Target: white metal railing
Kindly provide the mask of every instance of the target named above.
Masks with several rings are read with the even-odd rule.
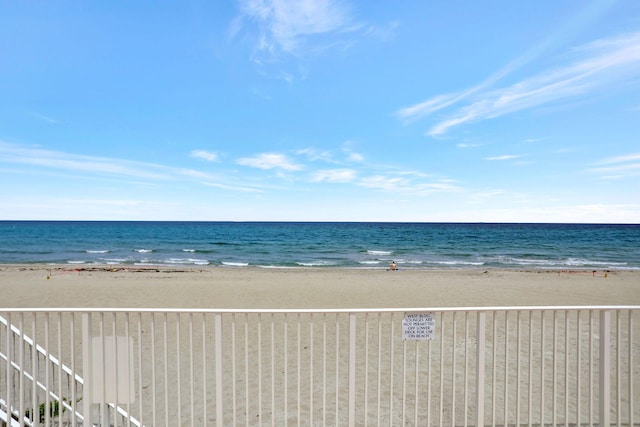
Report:
[[[634,403],[640,395],[640,335],[638,306],[513,307],[311,310],[52,309],[0,309],[0,375],[0,426],[79,426],[83,425],[148,426],[288,426],[402,426],[567,425],[632,426],[640,422],[640,405]],[[415,313],[426,313],[427,325],[413,322]],[[414,335],[411,327],[425,328]]]

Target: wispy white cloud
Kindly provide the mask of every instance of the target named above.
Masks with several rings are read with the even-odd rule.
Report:
[[[489,157],[485,158],[485,160],[492,161],[502,161],[511,160],[523,157],[523,155],[515,155],[507,154],[509,155],[504,155]]]
[[[296,171],[304,169],[302,165],[294,163],[286,156],[282,154],[272,153],[263,153],[252,157],[238,158],[237,163],[244,166],[247,166],[265,170],[272,169],[278,169],[286,171]]]
[[[439,110],[458,104],[448,117],[432,126],[427,134],[431,136],[442,135],[454,127],[467,123],[490,119],[557,101],[598,93],[605,87],[612,90],[621,85],[637,81],[637,76],[640,72],[640,31],[611,38],[598,40],[574,49],[573,54],[579,57],[566,66],[543,72],[504,88],[496,89],[489,89],[506,71],[499,73],[476,87],[459,94],[439,95],[421,103],[401,109],[395,114],[405,122],[421,118]]]
[[[357,185],[368,188],[382,190],[397,193],[423,195],[439,192],[458,192],[462,189],[451,182],[447,180],[443,180],[431,182],[415,182],[411,179],[403,176],[396,176],[374,175],[363,178],[357,182]]]
[[[235,191],[248,192],[263,192],[259,187],[240,183],[235,183],[233,177],[209,173],[191,169],[177,168],[169,166],[114,158],[109,158],[76,154],[44,149],[39,147],[17,145],[0,141],[0,163],[15,164],[31,166],[43,173],[52,170],[75,174],[85,179],[98,176],[117,178],[136,179],[138,184],[143,182],[148,183],[163,182],[178,180],[185,180],[207,186]],[[29,173],[33,174],[35,170],[29,169]]]
[[[632,153],[625,155],[612,157],[605,159],[602,161],[597,164],[608,164],[621,163],[635,161],[640,161],[640,153]]]
[[[479,147],[483,145],[484,144],[470,143],[461,143],[457,144],[457,147],[462,149]]]
[[[239,192],[262,193],[263,191],[252,187],[248,187],[228,185],[214,182],[202,182],[202,184],[211,187],[227,190]]]
[[[318,182],[341,183],[348,183],[353,181],[356,177],[356,171],[349,169],[332,169],[328,170],[320,170],[313,173],[311,179],[312,182]]]
[[[154,164],[117,159],[74,154],[33,147],[23,146],[0,142],[0,161],[8,163],[14,163],[34,166],[47,169],[58,169],[72,172],[98,174],[105,174],[159,180],[165,180],[171,177],[166,168]]]
[[[596,167],[588,169],[588,172],[595,174],[600,175],[600,178],[607,180],[615,180],[640,176],[640,153],[632,153],[624,155],[610,157],[596,163],[595,162]]]
[[[330,150],[319,150],[312,147],[308,147],[308,148],[297,150],[295,154],[306,157],[309,161],[323,161],[329,163],[336,163],[333,154]]]
[[[350,13],[344,2],[329,0],[240,0],[239,5],[242,13],[250,20],[257,23],[260,29],[260,34],[258,38],[258,50],[274,53],[277,52],[294,53],[298,52],[306,39],[310,36],[349,31],[355,28]],[[235,19],[230,29],[235,36],[240,30],[242,19]]]
[[[217,153],[204,150],[194,150],[190,152],[190,156],[195,158],[199,158],[210,162],[218,162],[219,160],[219,156]]]

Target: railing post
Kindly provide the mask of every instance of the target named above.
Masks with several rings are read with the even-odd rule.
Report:
[[[610,406],[611,392],[610,394],[611,382],[610,378],[611,372],[610,345],[611,335],[610,337],[611,314],[611,310],[601,310],[599,326],[600,331],[599,348],[599,389],[600,393],[599,400],[599,426],[606,427],[610,426]]]
[[[355,387],[356,379],[356,317],[354,313],[350,313],[349,316],[350,323],[349,336],[349,391],[348,400],[349,418],[348,423],[349,427],[353,427],[355,424],[355,399],[356,391]]]
[[[478,312],[477,325],[477,352],[476,375],[476,409],[477,413],[476,422],[476,426],[480,427],[484,426],[484,399],[485,377],[485,334],[486,312]]]
[[[215,364],[216,371],[215,375],[216,381],[216,426],[221,427],[224,425],[222,404],[223,398],[223,381],[222,377],[223,373],[222,356],[222,348],[223,344],[222,337],[222,315],[219,313],[215,315],[215,355],[216,359]]]
[[[7,394],[5,398],[6,407],[7,425],[11,425],[11,421],[13,412],[12,409],[13,405],[12,398],[13,385],[12,364],[11,365],[13,354],[12,345],[12,315],[9,311],[6,318],[6,333],[5,337],[6,353],[6,368],[5,372],[6,376],[6,392]]]
[[[83,359],[83,394],[82,398],[83,404],[84,427],[91,427],[92,409],[93,395],[92,397],[93,385],[93,380],[92,376],[93,370],[92,362],[93,358],[92,352],[91,313],[82,313],[82,337]]]

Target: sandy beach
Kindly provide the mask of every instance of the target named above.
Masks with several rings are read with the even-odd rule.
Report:
[[[249,268],[193,268],[97,266],[2,265],[0,269],[0,291],[3,296],[0,306],[9,308],[28,307],[81,307],[212,308],[361,308],[509,306],[572,305],[640,305],[640,271],[578,271],[446,270],[410,270],[388,271],[381,269],[275,269]]]
[[[231,309],[416,308],[528,306],[640,305],[640,271],[600,271],[428,270],[338,269],[186,268],[122,266],[4,265],[0,267],[0,308],[158,308]],[[323,315],[312,318],[303,314],[302,336],[298,318],[290,317],[291,326],[283,332],[283,317],[271,318],[268,314],[264,318],[225,316],[223,366],[237,373],[224,378],[225,418],[246,411],[261,424],[281,423],[286,413],[291,422],[308,418],[323,419],[323,389],[317,388],[328,379],[326,389],[330,396],[338,386],[336,372],[346,375],[348,362],[344,350],[337,361],[336,348],[347,349],[346,332],[338,333],[336,320],[330,321],[327,333]],[[467,352],[474,354],[475,339],[459,340],[465,333],[462,317],[455,325],[452,313],[436,315],[437,323],[447,330],[432,341],[404,347],[398,330],[395,340],[390,340],[391,329],[400,328],[400,315],[392,328],[389,316],[371,317],[371,329],[364,326],[365,318],[360,316],[357,343],[361,358],[366,347],[368,366],[358,361],[357,380],[359,385],[357,401],[370,403],[368,411],[358,405],[357,416],[375,420],[394,416],[398,424],[405,415],[403,402],[418,403],[411,390],[419,386],[410,381],[407,389],[386,371],[390,364],[422,359],[419,396],[430,396],[415,412],[420,425],[440,419],[428,409],[444,404],[442,415],[447,422],[466,418],[475,411],[473,401],[455,408],[449,397],[441,398],[464,388],[464,366],[460,366],[453,382],[450,375],[453,364],[461,365]],[[182,343],[177,333],[175,316],[164,317],[157,314],[155,331],[147,314],[134,337],[136,352],[147,357],[135,381],[137,398],[145,403],[133,411],[149,423],[158,416],[161,420],[169,413],[152,411],[149,401],[162,402],[166,394],[175,402],[177,388],[195,391],[195,402],[183,396],[179,411],[195,418],[214,425],[215,413],[206,414],[199,396],[210,405],[216,398],[211,384],[206,392],[201,381],[192,382],[189,372],[193,368],[211,381],[214,377],[213,319],[195,315],[195,320],[208,322],[206,343],[195,344],[195,352],[181,354],[182,362],[174,354],[187,350],[187,315],[181,318]],[[489,362],[492,349],[502,351],[507,335],[512,350],[497,357],[497,405],[502,408],[505,386],[515,391],[518,383],[518,362],[525,366],[532,357],[534,399],[542,365],[550,373],[556,364],[553,353],[562,359],[564,347],[560,346],[552,353],[539,354],[541,321],[540,312],[522,315],[522,333],[534,352],[525,346],[516,354],[515,325],[507,329],[503,313],[494,318],[497,328],[486,336]],[[580,335],[584,343],[589,341],[588,312],[584,311],[579,320],[575,312],[559,315],[560,326],[558,343],[564,342],[564,336],[576,339],[576,323],[583,323]],[[328,416],[346,420],[345,378],[340,378],[340,411],[328,404]],[[632,358],[640,358],[640,328],[635,328],[632,339],[623,319],[621,340],[633,339]],[[569,401],[583,400],[582,418],[586,420],[588,385],[584,383],[577,399],[575,382],[568,391]],[[80,346],[67,344],[68,336],[64,331],[62,348],[74,348],[77,361],[81,361]],[[524,387],[515,398],[525,407],[529,398]],[[548,341],[553,335],[551,313],[545,327]],[[397,395],[391,410],[389,389],[395,384]],[[272,406],[278,413],[261,412],[256,399],[266,408]],[[555,405],[546,398],[545,409],[550,417]],[[203,346],[209,347],[206,365],[201,363]],[[624,379],[622,401],[627,408],[627,383]],[[195,326],[195,339],[205,333],[204,326]],[[347,317],[339,317],[342,331],[348,330]],[[155,379],[149,370],[151,364],[162,374]],[[573,346],[567,350],[572,361],[578,356]],[[635,391],[640,388],[638,375],[632,380]],[[303,385],[302,398],[297,398],[299,380]],[[555,349],[557,345],[549,341],[547,349]],[[290,375],[282,377],[287,364]],[[557,399],[564,401],[561,387]],[[510,407],[510,420],[517,416]],[[475,314],[470,315],[472,332]],[[94,335],[99,334],[95,318]],[[562,333],[565,317],[568,329]],[[315,387],[306,383],[311,376]],[[398,364],[396,373],[406,369]],[[256,379],[264,377],[262,386]],[[157,353],[155,361],[148,356]],[[532,409],[534,418],[540,416]]]

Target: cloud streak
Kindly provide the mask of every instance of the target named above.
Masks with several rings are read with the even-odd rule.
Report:
[[[485,87],[497,80],[504,72],[477,87],[459,94],[438,95],[421,103],[401,109],[396,114],[404,123],[422,118],[440,110],[455,106],[444,119],[431,127],[426,134],[430,136],[443,135],[453,128],[468,123],[491,119],[527,109],[563,100],[597,93],[606,87],[610,89],[635,80],[640,72],[640,31],[612,38],[598,40],[575,49],[572,54],[580,57],[568,65],[543,72],[507,87],[492,90]]]
[[[348,9],[340,2],[329,0],[240,0],[239,5],[243,16],[257,23],[259,27],[258,50],[272,53],[281,52],[292,54],[299,52],[306,39],[310,36],[349,31],[353,26]],[[239,32],[242,19],[236,19],[232,24],[232,36]]]
[[[198,158],[211,162],[218,162],[219,160],[219,156],[217,153],[211,152],[204,150],[194,150],[190,152],[191,157]]]
[[[35,166],[40,168],[57,169],[81,173],[104,174],[158,180],[165,180],[170,179],[170,175],[164,167],[148,163],[73,154],[37,148],[27,147],[0,142],[0,161],[11,163]]]
[[[291,162],[284,154],[270,153],[263,153],[252,157],[238,158],[237,163],[241,165],[265,170],[274,169],[278,169],[286,171],[297,171],[303,169],[301,165]]]
[[[616,179],[640,175],[640,153],[630,153],[632,154],[618,156],[609,158],[597,163],[598,167],[589,169],[590,172],[602,175],[608,179]]]

